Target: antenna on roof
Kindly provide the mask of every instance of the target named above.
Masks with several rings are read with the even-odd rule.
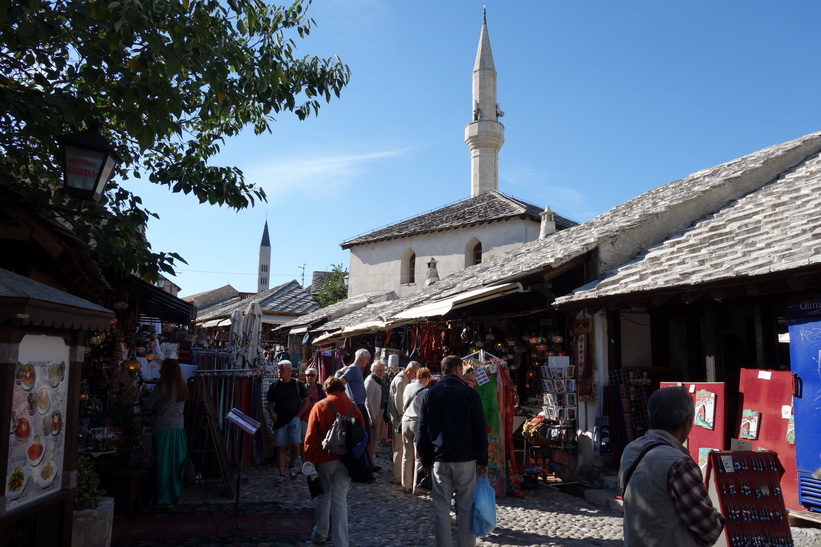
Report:
[[[300,266],[298,267],[302,270],[301,283],[302,287],[304,288],[305,284],[305,274],[306,262],[304,262],[302,266]]]

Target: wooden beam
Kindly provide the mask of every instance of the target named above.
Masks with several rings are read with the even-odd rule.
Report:
[[[31,231],[28,227],[22,226],[12,226],[6,225],[4,226],[0,226],[0,239],[4,240],[23,241],[29,241],[31,238]]]

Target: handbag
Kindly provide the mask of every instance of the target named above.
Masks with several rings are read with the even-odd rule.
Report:
[[[477,478],[477,481],[472,509],[472,529],[473,533],[476,537],[480,537],[492,532],[496,525],[496,516],[495,493],[488,480],[487,473]]]

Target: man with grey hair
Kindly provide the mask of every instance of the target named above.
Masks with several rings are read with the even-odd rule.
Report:
[[[279,477],[275,479],[275,486],[280,487],[285,484],[285,471],[286,447],[290,447],[290,467],[289,472],[291,480],[296,479],[298,472],[296,465],[297,455],[301,453],[303,439],[302,434],[301,417],[308,410],[310,403],[305,385],[292,376],[292,363],[286,359],[278,362],[279,378],[272,383],[267,393],[266,402],[268,412],[273,423],[274,443],[278,458]]]
[[[403,397],[405,388],[410,382],[416,378],[416,372],[421,365],[418,361],[410,361],[404,370],[397,374],[390,383],[388,403],[388,413],[393,429],[392,443],[393,479],[393,484],[401,484],[402,478],[402,464],[404,451],[402,439],[402,427],[401,422],[404,406],[404,402]]]
[[[649,429],[645,435],[627,445],[621,458],[619,478],[624,504],[624,546],[709,546],[716,542],[722,531],[725,519],[712,505],[700,469],[683,445],[693,427],[695,410],[691,395],[682,387],[673,386],[656,390],[648,400]]]
[[[339,371],[339,376],[345,384],[345,390],[347,395],[359,408],[362,413],[366,427],[371,427],[371,421],[365,404],[366,396],[366,391],[364,383],[364,370],[370,361],[371,355],[367,349],[362,348],[356,351],[354,361],[352,364]]]

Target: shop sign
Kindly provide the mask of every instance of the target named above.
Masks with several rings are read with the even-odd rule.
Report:
[[[16,364],[13,390],[11,420],[9,432],[9,449],[5,478],[6,510],[10,511],[29,505],[60,491],[62,481],[65,446],[65,419],[67,412],[69,367],[69,348],[61,337],[38,335],[25,335],[19,346],[19,360]]]

